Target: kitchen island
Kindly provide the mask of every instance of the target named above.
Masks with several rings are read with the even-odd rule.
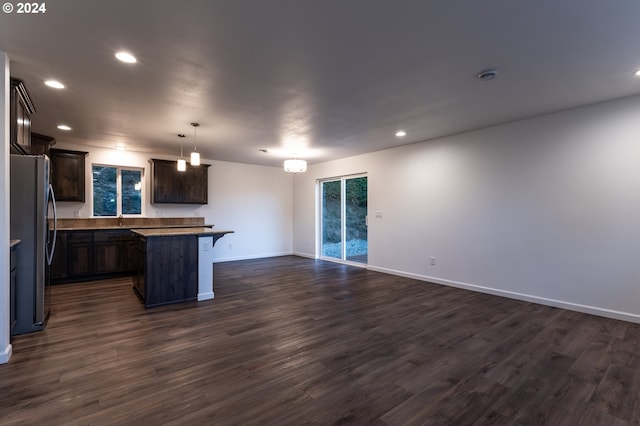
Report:
[[[210,227],[194,227],[166,228],[131,229],[135,239],[135,249],[137,257],[137,264],[133,287],[147,308],[151,307],[192,300],[205,300],[214,298],[212,249],[216,241],[232,231],[215,229]]]
[[[213,227],[213,224],[205,224],[203,217],[178,217],[148,218],[138,217],[132,218],[105,217],[101,218],[73,218],[57,219],[57,225],[56,246],[50,270],[50,280],[54,284],[95,281],[118,276],[133,276],[136,272],[136,256],[134,248],[135,237],[131,229]],[[54,224],[51,218],[49,228],[53,230]],[[53,240],[53,231],[50,236]]]

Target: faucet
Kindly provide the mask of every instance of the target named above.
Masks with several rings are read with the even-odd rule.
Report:
[[[123,218],[122,214],[118,216],[118,226],[121,227],[123,226]]]

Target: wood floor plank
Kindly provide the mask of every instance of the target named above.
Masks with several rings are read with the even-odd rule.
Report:
[[[0,368],[0,425],[49,425],[128,424],[349,425],[632,425],[640,422],[640,325],[368,271],[362,268],[290,256],[215,264],[216,299],[145,309],[132,291],[130,278],[53,286],[52,315],[45,331],[14,337],[12,360]]]

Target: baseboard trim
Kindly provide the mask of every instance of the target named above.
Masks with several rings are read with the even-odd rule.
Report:
[[[261,254],[255,255],[246,256],[228,257],[218,258],[214,258],[214,264],[217,263],[247,260],[266,258],[285,256],[295,254],[292,252],[280,252],[278,253]]]
[[[212,292],[205,292],[203,293],[198,293],[197,298],[198,301],[202,301],[207,300],[214,299],[214,293]]]
[[[8,363],[12,355],[12,345],[8,344],[2,352],[0,352],[0,364],[4,364]]]
[[[473,291],[529,302],[595,315],[603,317],[636,323],[640,323],[640,315],[570,302],[521,293],[503,290],[466,283],[432,277],[368,265],[368,269],[374,271],[433,283]]]
[[[298,252],[293,252],[292,254],[299,257],[302,257],[316,260],[317,259],[315,255],[306,253]]]

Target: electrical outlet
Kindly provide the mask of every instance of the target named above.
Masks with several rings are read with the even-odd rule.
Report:
[[[430,257],[430,265],[434,266],[435,264],[436,266],[436,258],[434,257]]]

